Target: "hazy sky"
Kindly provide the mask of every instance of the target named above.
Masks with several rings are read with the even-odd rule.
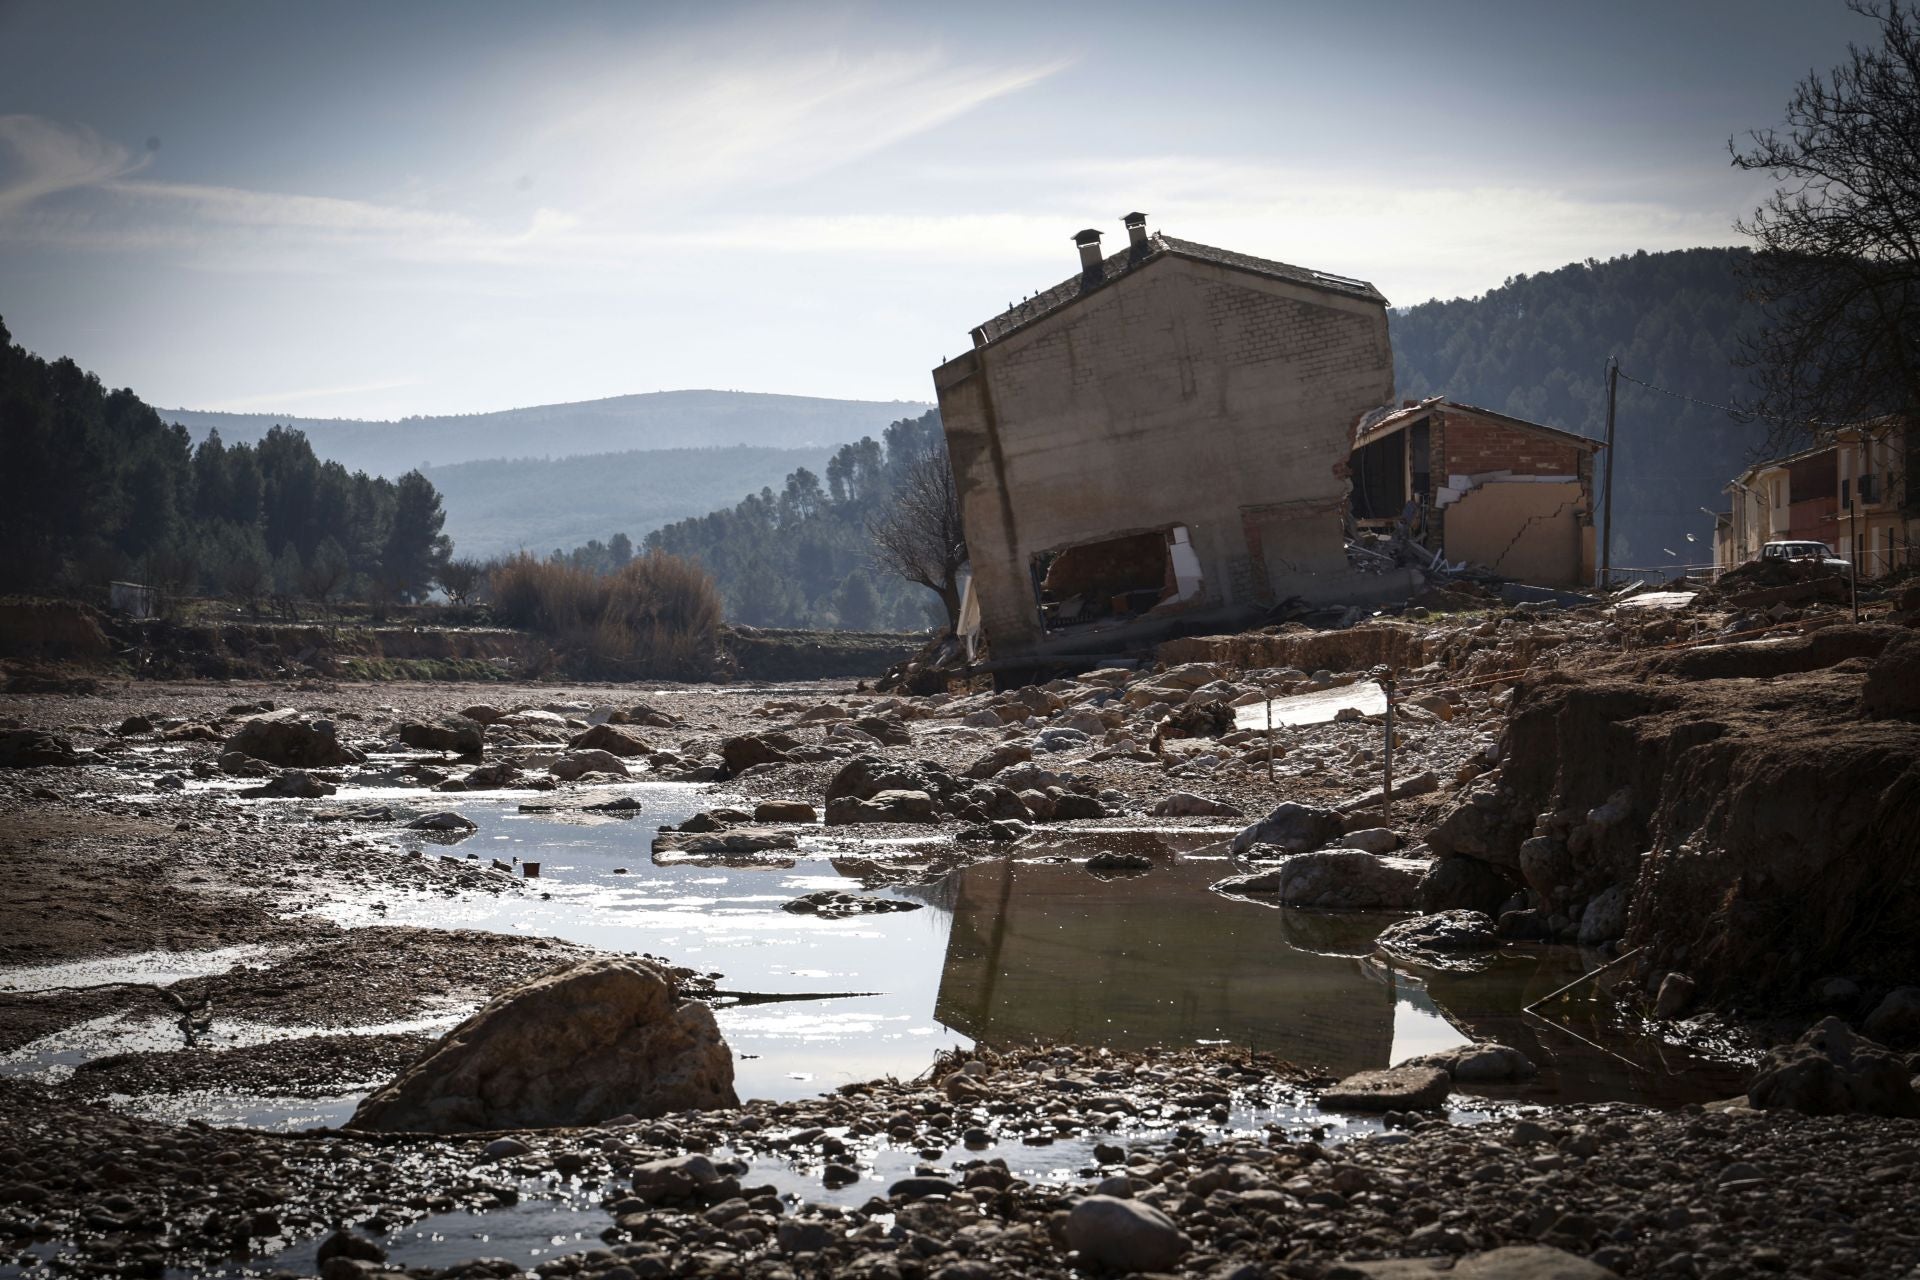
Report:
[[[1137,207],[1170,234],[1373,280],[1395,305],[1481,292],[1510,275],[1623,252],[1737,242],[1729,225],[1765,188],[1727,165],[1728,135],[1775,123],[1795,81],[1874,33],[1838,0],[1668,0],[1581,5],[1535,0],[1202,4],[566,4],[0,1],[0,317],[29,350],[73,358],[158,405],[340,416],[461,412],[691,386],[879,399],[932,399],[929,367],[964,348],[970,326],[1076,269],[1070,234],[1089,225],[1121,238],[1119,215]]]

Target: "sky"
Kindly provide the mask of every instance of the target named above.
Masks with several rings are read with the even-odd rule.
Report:
[[[1794,83],[1875,34],[1839,0],[1631,0],[1583,6],[1530,0],[1349,0],[1345,3],[860,4],[587,3],[0,0],[0,320],[29,351],[66,356],[158,406],[344,418],[462,413],[685,387],[931,401],[930,368],[966,347],[971,326],[1078,271],[1072,233],[1091,226],[1122,243],[1121,214],[1139,208],[1166,234],[1373,281],[1396,306],[1484,292],[1511,276],[1626,252],[1741,243],[1732,225],[1768,188],[1728,165],[1728,138],[1777,123]]]

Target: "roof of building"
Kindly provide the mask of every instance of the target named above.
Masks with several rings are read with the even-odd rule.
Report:
[[[1136,253],[1132,245],[1104,259],[1098,277],[1080,273],[1011,307],[979,326],[976,331],[990,343],[1068,306],[1152,262],[1171,256],[1213,264],[1384,306],[1387,300],[1368,282],[1273,261],[1159,234],[1149,235],[1144,251]]]
[[[1603,441],[1573,432],[1436,395],[1391,412],[1378,419],[1362,419],[1355,429],[1353,445],[1356,449],[1405,428],[1437,409],[1468,414],[1517,429],[1548,434],[1582,448],[1597,450],[1607,447]]]

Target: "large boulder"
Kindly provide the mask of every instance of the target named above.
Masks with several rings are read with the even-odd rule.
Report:
[[[1449,856],[1439,858],[1429,865],[1416,896],[1416,908],[1424,912],[1473,911],[1492,916],[1497,914],[1519,886],[1508,874],[1492,864],[1471,856]]]
[[[1490,949],[1498,943],[1494,920],[1485,913],[1467,910],[1455,910],[1407,918],[1388,925],[1376,938],[1376,945],[1391,952],[1415,956],[1425,953],[1452,953]]]
[[[967,778],[985,780],[993,777],[1012,766],[1031,761],[1034,755],[1029,745],[1021,742],[1010,742],[997,746],[969,764],[963,772]]]
[[[568,746],[573,750],[600,750],[625,759],[651,754],[652,748],[639,735],[610,723],[602,723],[593,726],[571,739]]]
[[[1403,910],[1411,908],[1426,864],[1416,859],[1386,857],[1357,850],[1334,849],[1293,855],[1258,873],[1229,878],[1212,886],[1219,891],[1243,895],[1275,895],[1283,905],[1341,910],[1376,909]]]
[[[1440,857],[1467,856],[1519,871],[1519,846],[1529,833],[1514,816],[1513,797],[1495,788],[1487,788],[1472,794],[1446,814],[1426,835],[1426,844]]]
[[[1468,1044],[1411,1059],[1401,1065],[1405,1067],[1429,1067],[1444,1070],[1457,1083],[1508,1083],[1533,1077],[1537,1070],[1533,1062],[1516,1049],[1489,1041]]]
[[[573,781],[591,773],[600,773],[623,777],[629,776],[629,771],[621,760],[609,751],[596,749],[592,750],[569,751],[551,763],[548,771],[554,778],[564,781]]]
[[[743,735],[729,738],[721,743],[719,751],[730,773],[735,775],[762,764],[787,762],[790,758],[786,752],[759,736]]]
[[[844,825],[864,823],[906,823],[923,824],[936,823],[940,820],[932,798],[926,791],[901,789],[881,791],[866,799],[850,796],[833,799],[827,803],[826,825]]]
[[[238,794],[246,798],[294,798],[309,799],[325,797],[336,793],[337,787],[332,783],[316,778],[302,770],[284,770],[262,786],[242,789]]]
[[[1068,1245],[1099,1268],[1118,1273],[1158,1272],[1171,1270],[1190,1250],[1191,1242],[1163,1212],[1139,1201],[1095,1194],[1079,1201],[1068,1213],[1062,1232]]]
[[[331,720],[304,717],[297,709],[287,708],[256,715],[244,720],[224,744],[223,752],[235,752],[282,767],[307,768],[338,766],[356,762],[364,758],[362,754],[339,743]]]
[[[1920,634],[1906,634],[1891,640],[1869,669],[1862,693],[1862,710],[1867,717],[1877,719],[1920,716]]]
[[[871,799],[885,791],[896,790],[917,790],[933,795],[941,794],[952,786],[954,780],[945,776],[944,785],[919,766],[891,762],[874,756],[856,756],[845,764],[829,782],[824,798],[830,812],[833,802],[844,797]]]
[[[481,753],[485,746],[484,725],[465,716],[447,715],[431,720],[403,722],[398,735],[403,744],[420,749],[466,755]]]
[[[1461,1257],[1456,1263],[1451,1257],[1389,1259],[1373,1261],[1348,1261],[1338,1264],[1338,1274],[1372,1280],[1424,1280],[1438,1276],[1450,1280],[1617,1280],[1618,1273],[1580,1256],[1549,1245],[1513,1245]]]
[[[1905,1048],[1920,1044],[1920,988],[1908,986],[1893,989],[1875,1006],[1863,1025],[1863,1030],[1874,1040],[1894,1047]]]
[[[1828,1017],[1815,1024],[1797,1041],[1771,1049],[1748,1085],[1748,1101],[1755,1109],[1790,1109],[1813,1115],[1860,1113],[1909,1117],[1920,1115],[1920,1095],[1916,1095],[1904,1057],[1856,1033],[1837,1017]]]
[[[648,1118],[671,1112],[736,1106],[732,1056],[707,1005],[681,999],[668,972],[629,957],[599,957],[578,963],[508,989],[435,1044],[399,1077],[367,1096],[348,1123],[354,1129],[438,1133],[585,1125],[628,1114]]]
[[[1241,817],[1242,813],[1240,809],[1229,803],[1188,792],[1172,792],[1154,805],[1149,812],[1152,817]]]
[[[0,731],[0,768],[64,767],[79,764],[79,759],[70,742],[65,738],[39,730],[20,729]]]
[[[1431,1110],[1440,1107],[1451,1091],[1452,1079],[1448,1072],[1437,1067],[1407,1065],[1386,1069],[1363,1071],[1346,1078],[1322,1094],[1318,1104],[1325,1109],[1362,1111]]]
[[[1256,845],[1266,845],[1296,853],[1320,849],[1344,833],[1345,820],[1337,811],[1286,801],[1273,809],[1267,816],[1245,828],[1234,837],[1231,846],[1233,852],[1242,853]]]

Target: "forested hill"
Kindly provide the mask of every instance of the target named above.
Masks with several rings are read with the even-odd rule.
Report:
[[[228,444],[258,441],[276,424],[305,432],[319,455],[377,475],[397,475],[413,468],[499,458],[555,457],[627,451],[745,446],[786,449],[810,447],[825,450],[882,430],[894,420],[918,414],[929,406],[912,402],[877,402],[710,390],[660,392],[473,414],[406,418],[396,422],[292,417],[282,414],[234,414],[177,409],[160,411],[165,421],[186,426],[197,442],[215,429]]]
[[[1749,251],[1725,248],[1637,254],[1514,279],[1478,298],[1421,304],[1391,318],[1398,395],[1409,399],[1437,394],[1597,437],[1604,434],[1606,359],[1617,354],[1624,374],[1699,400],[1726,405],[1745,390],[1747,374],[1733,364],[1743,328],[1756,321],[1756,309],[1745,300],[1738,270]],[[1666,566],[1711,560],[1711,520],[1700,508],[1724,509],[1724,488],[1765,436],[1759,424],[1740,424],[1720,412],[1646,390],[1623,378],[1620,383],[1615,468],[1613,563],[1622,566]]]

